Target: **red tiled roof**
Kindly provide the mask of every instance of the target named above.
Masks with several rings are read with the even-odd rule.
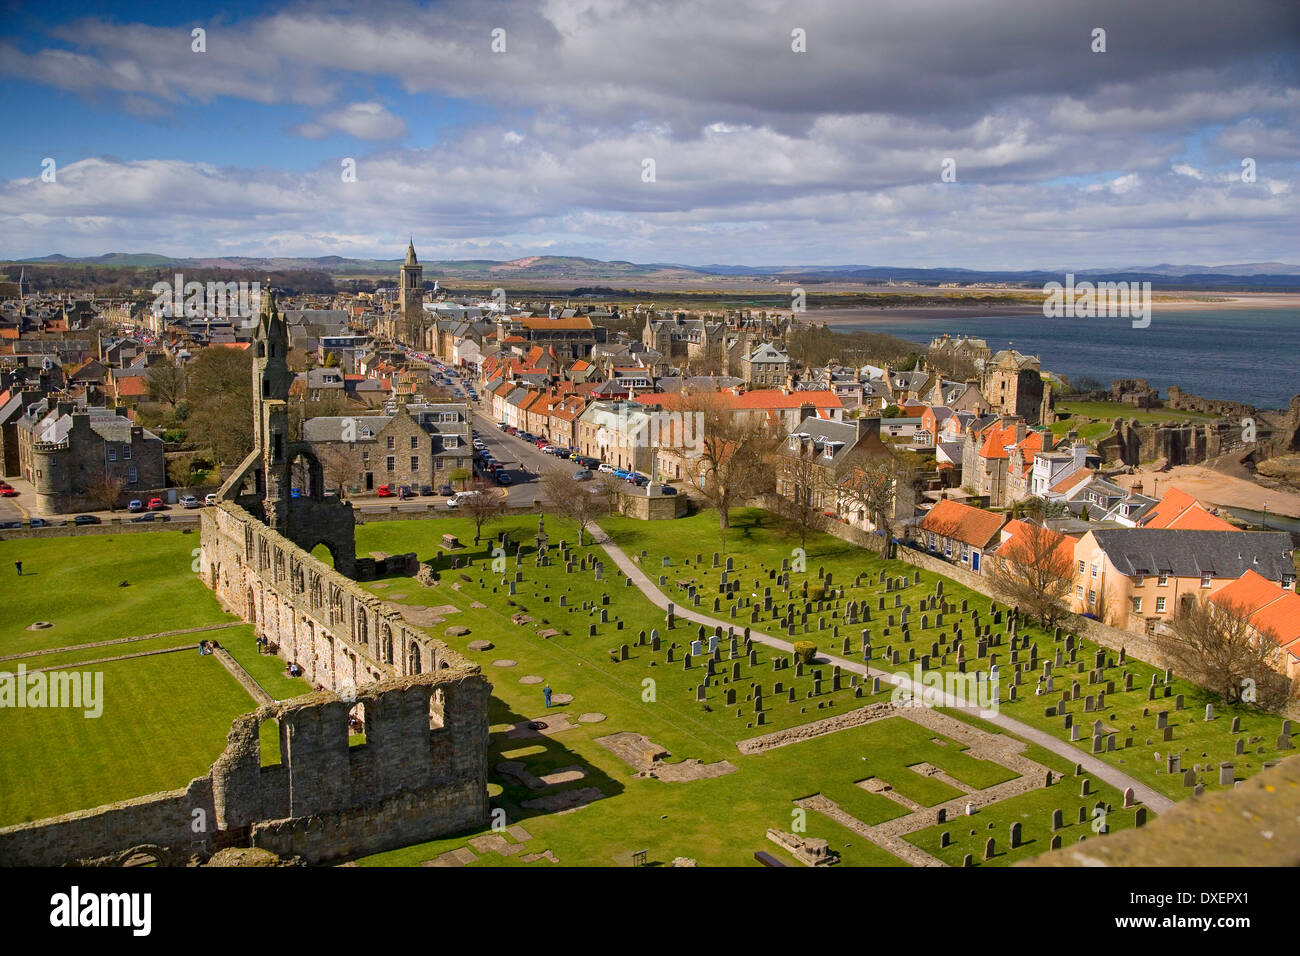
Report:
[[[1198,503],[1195,498],[1176,488],[1170,487],[1159,503],[1150,510],[1142,522],[1142,527],[1153,528],[1172,528],[1186,530],[1220,530],[1237,531],[1239,529],[1214,515]]]
[[[927,514],[919,526],[922,530],[978,547],[983,548],[996,536],[1004,521],[1004,516],[965,505],[950,499],[944,499],[935,505]]]
[[[1300,658],[1300,608],[1300,595],[1283,588],[1252,570],[1247,570],[1241,577],[1219,589],[1209,598],[1215,604],[1245,619],[1260,632],[1268,634],[1278,645],[1286,649],[1295,657]]]

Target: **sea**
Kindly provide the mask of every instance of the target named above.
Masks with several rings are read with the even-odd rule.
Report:
[[[1300,392],[1300,309],[1162,310],[1155,304],[1148,328],[1133,328],[1131,318],[1047,318],[1039,314],[943,317],[892,318],[876,309],[838,309],[820,319],[813,309],[805,317],[840,331],[859,329],[890,334],[924,345],[943,333],[984,338],[994,352],[1008,348],[1040,357],[1044,368],[1074,381],[1086,375],[1108,386],[1113,379],[1141,378],[1165,396],[1171,384],[1190,394],[1246,403],[1261,409],[1286,408],[1292,396]]]

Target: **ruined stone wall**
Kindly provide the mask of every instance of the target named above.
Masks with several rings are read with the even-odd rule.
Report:
[[[106,857],[145,843],[166,849],[172,858],[204,856],[220,845],[253,845],[316,862],[388,849],[483,825],[488,819],[487,770],[489,684],[475,664],[403,620],[393,608],[269,528],[231,501],[203,510],[200,573],[225,605],[245,618],[277,646],[282,657],[302,664],[306,678],[324,690],[262,708],[234,720],[226,748],[205,777],[196,778],[189,787],[0,830],[0,865],[51,865]],[[258,729],[268,720],[278,727],[280,763],[263,766]],[[351,744],[348,717],[355,715],[364,722],[364,743]]]
[[[354,688],[373,681],[468,665],[464,658],[417,627],[408,624],[394,608],[252,517],[235,503],[225,502],[203,510],[200,574],[225,607],[256,626],[257,633],[277,645],[279,656],[303,666],[305,678],[317,687],[334,690]]]
[[[202,777],[194,780],[184,789],[163,792],[37,821],[0,828],[0,866],[57,866],[74,860],[102,857],[139,845],[156,844],[175,848],[183,857],[206,846],[207,837],[194,831],[195,820],[212,821],[215,817],[210,778]]]
[[[389,849],[483,825],[488,818],[487,763],[489,685],[473,665],[371,684],[347,699],[322,691],[263,708],[235,719],[226,748],[206,776],[194,779],[188,787],[0,830],[0,865],[51,865],[105,857],[144,844],[164,847],[172,858],[204,857],[221,845],[251,845],[317,862]],[[264,721],[273,721],[280,731],[280,763],[263,767],[258,731]],[[364,716],[365,743],[350,745],[349,714]]]

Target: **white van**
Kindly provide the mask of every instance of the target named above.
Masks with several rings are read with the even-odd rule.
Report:
[[[455,508],[460,506],[464,502],[479,496],[483,493],[479,491],[465,491],[457,493],[447,500],[447,508]]]

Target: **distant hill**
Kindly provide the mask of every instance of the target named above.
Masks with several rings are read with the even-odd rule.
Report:
[[[448,282],[529,279],[592,281],[611,280],[696,281],[713,278],[767,279],[776,282],[878,284],[892,281],[936,285],[944,283],[1002,283],[1030,287],[1061,280],[1065,270],[975,270],[956,267],[927,268],[859,265],[756,266],[716,264],[698,266],[668,263],[642,264],[619,260],[605,261],[592,258],[544,255],[504,261],[485,259],[424,261],[426,277]],[[246,270],[277,272],[308,270],[343,276],[396,276],[402,259],[359,259],[336,256],[306,257],[247,257],[241,256],[174,258],[159,254],[114,252],[92,257],[69,257],[58,253],[12,263],[59,267],[92,266],[163,269]],[[1216,266],[1167,264],[1074,271],[1076,281],[1150,281],[1156,286],[1211,290],[1300,290],[1300,266],[1277,261]]]

